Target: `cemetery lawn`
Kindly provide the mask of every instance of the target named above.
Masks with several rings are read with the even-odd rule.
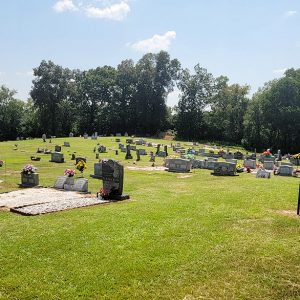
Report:
[[[125,168],[124,192],[130,194],[132,200],[31,217],[26,217],[0,210],[0,299],[187,299],[300,299],[300,218],[295,215],[298,194],[299,178],[273,176],[269,179],[256,179],[254,175],[243,173],[235,177],[223,177],[211,176],[209,170],[195,170],[188,174],[180,174],[158,171],[127,170],[126,166],[150,166],[149,157],[141,156],[141,161],[134,164],[124,160],[125,152],[116,156],[113,150],[118,148],[114,138],[101,138],[97,140],[109,148],[108,154],[100,154],[100,158],[109,157],[123,161]],[[52,144],[36,140],[0,143],[0,158],[6,162],[0,171],[0,191],[5,192],[17,189],[20,182],[20,171],[26,163],[32,163],[39,168],[40,184],[44,186],[52,186],[57,176],[63,175],[64,169],[74,166],[69,156],[74,151],[87,157],[88,168],[84,173],[85,178],[89,178],[89,189],[96,194],[103,182],[88,176],[93,172],[93,164],[96,160],[92,149],[98,141],[69,138],[52,140]],[[62,144],[65,140],[70,142],[71,148],[62,147],[67,162],[63,164],[50,163],[48,155],[35,153],[38,146],[53,149],[55,144]],[[31,162],[29,158],[33,155],[42,157],[40,162]],[[158,158],[155,164],[162,165],[162,159]],[[12,150],[17,142],[19,150]]]

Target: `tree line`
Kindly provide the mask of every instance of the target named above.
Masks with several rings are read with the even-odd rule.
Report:
[[[225,76],[216,77],[198,64],[191,70],[182,68],[179,60],[171,58],[167,52],[162,51],[156,54],[148,53],[135,63],[131,59],[122,61],[117,67],[103,66],[85,71],[68,69],[55,64],[51,61],[42,61],[39,66],[33,69],[34,77],[29,99],[25,102],[15,98],[16,92],[2,85],[0,89],[0,140],[14,139],[18,136],[31,137],[40,137],[44,132],[48,135],[65,136],[72,132],[76,135],[97,132],[104,135],[120,132],[143,136],[155,136],[159,131],[173,130],[177,138],[193,141],[207,140],[242,145],[249,149],[261,150],[265,148],[280,149],[284,152],[299,152],[300,146],[300,69],[288,69],[282,78],[268,82],[250,98],[248,85],[229,84],[229,78]],[[166,100],[169,93],[173,91],[176,86],[180,92],[178,106],[168,108]]]

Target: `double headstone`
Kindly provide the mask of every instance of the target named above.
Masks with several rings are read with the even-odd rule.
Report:
[[[168,159],[167,161],[168,171],[171,172],[190,172],[192,163],[191,162],[190,160],[186,159],[175,158],[173,159]]]
[[[235,176],[236,174],[236,164],[231,162],[215,162],[214,165],[213,173],[211,173],[212,175],[225,176]]]
[[[277,175],[286,176],[293,176],[293,167],[288,165],[280,165],[278,169]]]
[[[249,159],[245,159],[244,162],[244,166],[245,168],[256,169],[256,160]]]

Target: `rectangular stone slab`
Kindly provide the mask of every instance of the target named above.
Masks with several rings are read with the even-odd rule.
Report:
[[[81,198],[83,199],[66,200],[37,204],[14,208],[9,209],[12,212],[17,213],[22,215],[31,216],[61,211],[76,208],[84,207],[93,205],[97,205],[102,204],[110,202],[105,200],[100,200],[96,198]]]

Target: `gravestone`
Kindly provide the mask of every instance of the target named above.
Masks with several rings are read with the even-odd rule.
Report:
[[[111,160],[106,160],[102,161],[102,174],[103,186],[104,190],[108,192],[109,194],[108,199],[113,200],[122,200],[129,199],[129,195],[123,195],[123,188],[124,172],[124,168],[119,162],[109,159]]]
[[[50,162],[63,163],[64,161],[64,155],[62,153],[56,152],[52,152],[51,154],[51,158]]]
[[[38,186],[39,184],[39,175],[38,173],[34,173],[28,174],[22,172],[21,175],[21,186],[24,187],[31,187]]]
[[[116,138],[115,141],[119,143],[121,141],[120,138]]]
[[[174,158],[175,159],[171,158],[173,159],[168,159],[167,166],[168,164],[168,171],[171,172],[190,172],[192,164],[190,160],[186,159]]]
[[[99,153],[96,153],[95,158],[95,159],[99,159]]]
[[[76,157],[74,153],[71,155],[71,160],[75,160]]]
[[[274,162],[272,162],[274,161],[264,160],[263,165],[264,169],[269,170],[273,170],[274,168]]]
[[[64,146],[66,147],[70,147],[70,143],[68,142],[64,142]]]
[[[43,143],[44,142],[46,142],[46,134],[42,134]],[[21,139],[22,139],[22,138],[21,137]]]
[[[277,156],[277,160],[280,161],[282,160],[282,157],[281,150],[278,150]]]
[[[271,176],[271,173],[266,171],[265,169],[259,169],[256,174],[256,178],[268,178],[268,180]]]
[[[101,153],[106,153],[106,147],[102,145],[101,144],[98,148],[98,152]]]
[[[252,169],[256,169],[256,160],[249,159],[245,159],[244,162],[244,167]]]
[[[71,131],[69,134],[69,137],[74,137],[74,135]]]
[[[124,134],[125,137],[128,137],[128,133],[126,131]]]
[[[140,155],[147,155],[147,153],[145,149],[137,149],[137,151],[139,154]]]
[[[157,145],[157,146],[156,154],[157,156],[160,151],[160,146],[162,145],[158,144]]]
[[[218,161],[206,160],[205,163],[205,168],[210,170],[214,170],[215,169],[215,165],[217,162]]]
[[[91,137],[92,140],[97,140],[97,137],[93,134]]]
[[[94,178],[102,179],[102,162],[98,162],[100,163],[94,163],[94,174],[89,175]]]
[[[130,150],[135,151],[136,151],[136,146],[134,145],[130,145]]]
[[[237,159],[226,159],[226,162],[233,163],[236,165],[237,165],[237,161],[238,163]]]
[[[83,192],[85,192],[83,193],[88,192],[88,180],[84,178],[80,178],[76,180],[72,188],[73,191]]]
[[[126,154],[125,159],[132,159],[132,156],[130,151],[131,149],[130,150],[130,145],[128,145],[130,144],[126,145]]]
[[[156,153],[156,156],[160,157],[164,157],[162,158],[166,157],[166,153],[164,151],[160,151]]]
[[[61,146],[57,145],[55,147],[55,152],[61,152]]]
[[[65,176],[58,176],[56,179],[56,181],[54,185],[54,188],[61,189],[63,189],[65,184],[66,184],[67,181],[67,177]]]
[[[155,162],[155,157],[153,151],[151,151],[150,154],[150,162]]]
[[[83,133],[85,134],[83,135],[84,139],[88,139],[88,134],[87,133]]]
[[[238,151],[234,153],[234,159],[237,159],[242,160],[244,157],[243,153],[239,151]]]
[[[133,139],[126,139],[126,143],[128,144],[132,144],[133,143]]]
[[[119,147],[118,145],[119,149],[121,149],[125,147],[124,144],[120,143],[119,142]]]
[[[121,137],[122,136],[121,133],[116,133],[116,136]]]
[[[235,163],[227,162],[214,162],[214,167],[212,175],[223,176],[235,176],[236,174],[236,165]]]
[[[127,152],[126,147],[124,147],[120,149],[121,151],[122,152],[126,152],[126,150]]]
[[[196,160],[192,160],[192,168],[197,169],[204,169],[205,167],[205,162],[203,160],[199,160],[195,159]]]
[[[168,146],[166,144],[164,147],[164,151],[166,155],[167,158],[168,155]]]
[[[284,176],[293,176],[293,167],[288,165],[282,165],[278,168],[277,175]]]

